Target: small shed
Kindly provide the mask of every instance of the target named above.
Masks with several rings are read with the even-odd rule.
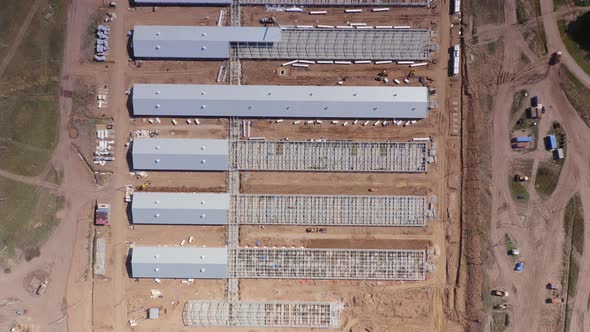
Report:
[[[153,308],[149,308],[148,313],[148,318],[151,319],[158,319],[159,317],[159,315],[160,309],[156,307],[151,307]]]
[[[108,225],[109,223],[110,205],[108,204],[97,204],[95,215],[95,225]]]
[[[530,143],[524,142],[519,142],[517,143],[513,143],[512,146],[513,149],[518,149],[527,148],[529,144]]]
[[[536,107],[531,107],[527,109],[527,117],[533,119],[538,119],[539,117],[539,109]]]
[[[514,138],[513,137],[513,141],[518,143],[520,142],[524,142],[528,143],[533,141],[533,137],[527,136],[518,136]]]
[[[560,148],[558,149],[553,150],[553,158],[556,160],[560,160],[564,158],[565,157],[563,149]]]
[[[557,141],[556,136],[552,134],[545,137],[545,141],[546,147],[548,150],[552,150],[557,149]]]

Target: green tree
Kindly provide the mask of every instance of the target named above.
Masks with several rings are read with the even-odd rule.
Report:
[[[570,37],[579,44],[581,48],[585,50],[590,51],[590,12],[586,12],[586,13],[578,17],[576,20],[569,23],[567,28],[567,32]]]

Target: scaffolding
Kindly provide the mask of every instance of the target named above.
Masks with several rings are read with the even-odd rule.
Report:
[[[260,170],[275,171],[354,172],[405,172],[410,173],[427,172],[427,156],[428,150],[426,142],[365,142],[331,141],[314,142],[304,141],[231,141],[231,168],[239,170],[260,171]]]
[[[399,280],[408,281],[425,280],[428,264],[425,250],[398,250],[338,249],[279,248],[278,248],[239,248],[229,249],[228,260],[234,260],[228,265],[233,267],[227,271],[231,277],[256,279],[267,278],[285,279],[287,278],[306,279],[377,280]]]
[[[432,0],[238,0],[241,5],[263,5],[298,6],[298,5],[330,7],[331,6],[383,6],[406,7],[423,7],[430,6]]]
[[[281,41],[272,43],[257,43],[253,42],[231,43],[232,49],[239,49],[239,59],[274,59],[339,60],[413,60],[424,61],[430,59],[431,41],[429,29],[326,29],[322,28],[304,29],[283,28],[281,32]]]
[[[332,302],[250,302],[240,301],[233,303],[222,301],[188,301],[185,305],[183,311],[183,321],[185,326],[196,327],[244,327],[277,328],[281,327],[288,328],[337,328],[340,324],[341,304]]]
[[[309,195],[260,195],[242,194],[231,196],[232,218],[230,222],[242,224],[311,225],[342,226],[408,226],[421,227],[426,225],[432,214],[428,196],[349,196]]]

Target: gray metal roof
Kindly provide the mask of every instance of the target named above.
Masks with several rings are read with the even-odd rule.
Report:
[[[133,0],[134,4],[139,5],[165,5],[163,6],[170,5],[230,5],[232,2],[232,0]]]
[[[134,224],[180,224],[203,225],[218,225],[227,224],[227,220],[229,205],[229,194],[221,193],[182,193],[144,192],[135,192],[133,195],[132,206],[132,220]]]
[[[135,170],[161,170],[180,171],[184,170],[191,171],[223,171],[228,169],[229,153],[228,141],[219,139],[168,139],[138,138],[133,141],[132,148],[132,168]]]
[[[381,119],[388,118],[421,119],[427,117],[428,105],[428,91],[426,87],[365,87],[343,86],[294,86],[210,85],[151,84],[135,84],[133,90],[133,113],[137,116],[200,116],[223,117],[277,117],[300,118],[377,118]]]
[[[276,27],[237,27],[195,26],[139,26],[134,27],[133,38],[133,53],[136,58],[162,58],[195,59],[203,58],[218,59],[229,58],[230,42],[254,42],[266,44],[281,40],[281,29]]]
[[[167,247],[137,246],[130,249],[132,278],[186,278],[215,279],[227,277],[227,271],[228,253],[226,248],[179,247]]]

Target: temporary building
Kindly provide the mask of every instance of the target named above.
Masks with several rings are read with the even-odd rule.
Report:
[[[187,278],[214,279],[227,278],[227,273],[228,253],[226,248],[179,247],[161,247],[137,246],[130,249],[131,261],[131,273],[133,278]]]
[[[135,224],[175,224],[198,225],[220,225],[227,224],[228,212],[230,199],[229,194],[221,193],[174,193],[152,192],[135,192],[133,195],[132,206],[132,222]]]

